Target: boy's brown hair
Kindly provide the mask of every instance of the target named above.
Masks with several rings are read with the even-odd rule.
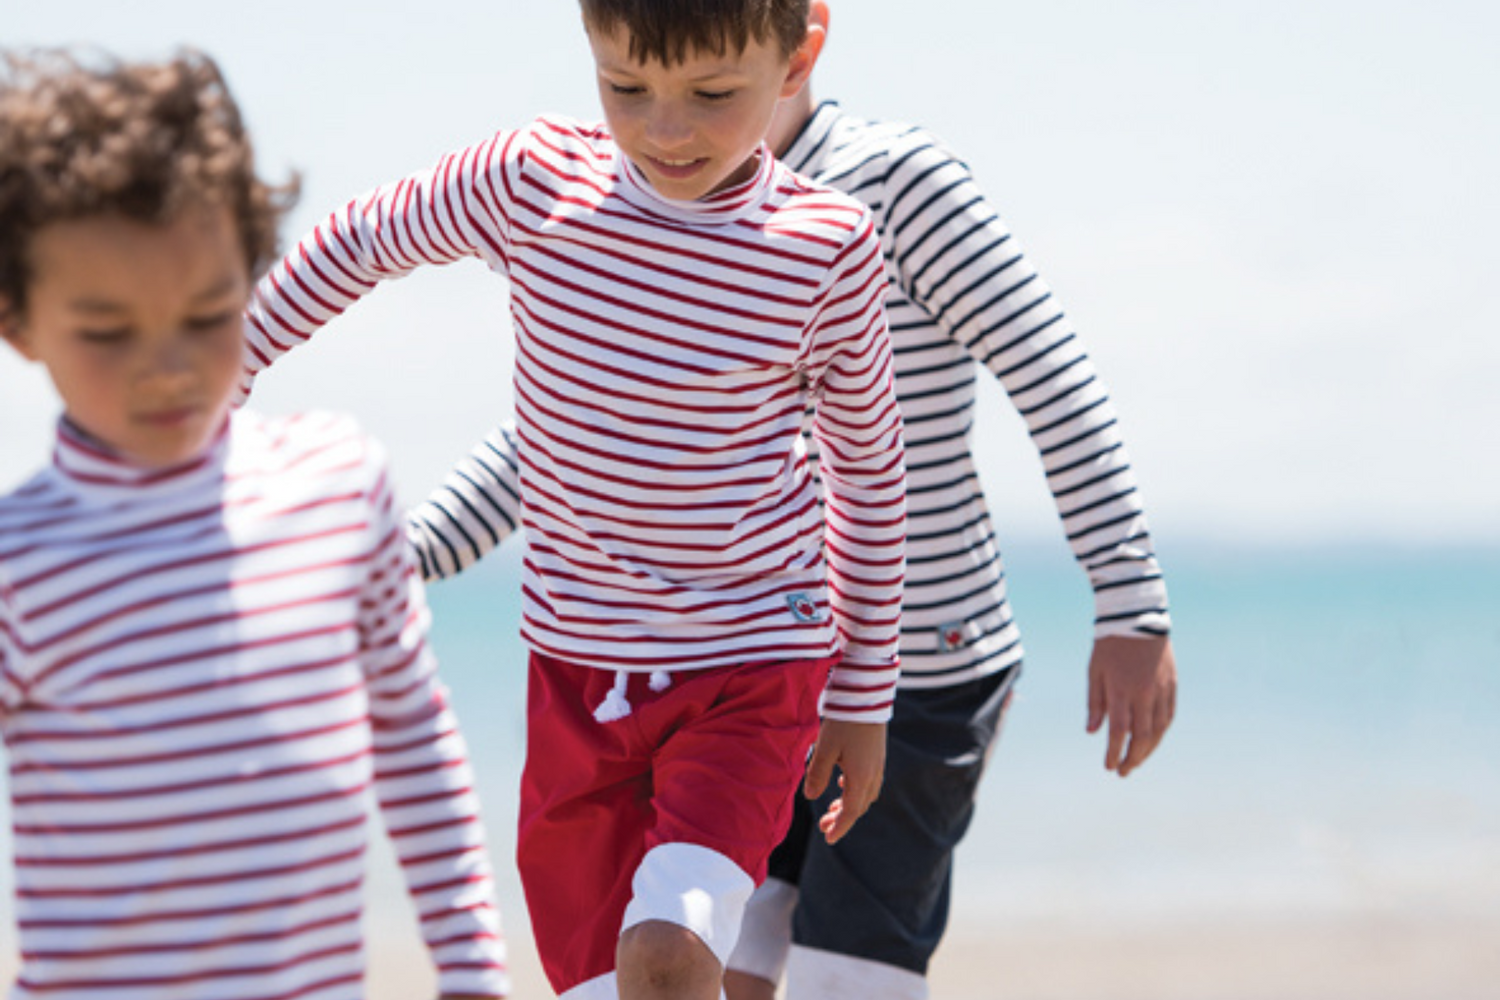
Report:
[[[681,63],[691,50],[719,54],[742,51],[750,41],[775,43],[788,58],[800,47],[807,34],[809,0],[579,0],[586,27],[608,34],[623,25],[630,37],[629,54],[642,63],[654,60],[666,65]]]
[[[168,223],[186,206],[206,203],[227,206],[235,219],[249,272],[257,275],[275,259],[278,219],[295,198],[296,180],[276,188],[256,177],[252,147],[238,109],[214,60],[199,52],[183,51],[167,62],[127,63],[104,57],[90,66],[63,49],[22,54],[10,53],[0,60],[0,331],[24,314],[30,274],[29,249],[34,234],[50,223],[112,213],[150,224]]]

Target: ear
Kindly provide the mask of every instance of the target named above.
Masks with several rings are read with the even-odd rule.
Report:
[[[19,313],[10,298],[0,294],[0,338],[10,345],[15,351],[28,361],[37,360],[29,349],[21,328]]]
[[[804,40],[790,60],[786,77],[779,96],[784,99],[794,96],[808,83],[827,36],[827,6],[814,1],[810,6],[808,30]],[[821,18],[818,14],[821,7]]]
[[[826,37],[830,23],[830,11],[827,0],[809,0],[809,27],[816,26],[821,28]]]

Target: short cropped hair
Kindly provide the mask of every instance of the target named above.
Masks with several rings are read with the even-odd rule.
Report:
[[[809,9],[809,0],[580,0],[584,22],[592,30],[608,33],[623,25],[630,37],[629,55],[642,62],[654,60],[666,65],[682,63],[692,50],[721,54],[742,51],[752,41],[778,44],[783,56],[790,57],[806,39]]]
[[[169,224],[184,208],[204,204],[227,206],[236,222],[249,274],[258,275],[275,260],[278,222],[296,197],[296,179],[275,187],[257,178],[252,147],[238,108],[216,63],[208,56],[188,49],[163,62],[126,63],[104,55],[86,61],[64,49],[6,54],[0,65],[0,311],[0,325],[24,315],[31,274],[29,254],[32,237],[47,224],[101,215],[116,215],[151,224]]]

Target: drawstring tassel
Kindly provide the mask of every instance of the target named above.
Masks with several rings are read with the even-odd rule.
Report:
[[[620,670],[616,673],[614,685],[603,700],[594,711],[594,718],[601,724],[619,720],[631,714],[632,709],[626,697],[626,689],[629,677],[629,671]]]
[[[654,692],[660,693],[668,689],[672,685],[672,681],[670,673],[663,671],[653,671],[649,677],[649,688]]]

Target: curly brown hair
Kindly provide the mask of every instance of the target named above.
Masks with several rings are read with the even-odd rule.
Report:
[[[584,20],[588,28],[608,33],[622,24],[630,35],[629,54],[642,62],[654,60],[666,65],[682,63],[690,49],[710,52],[743,51],[750,40],[777,44],[783,56],[791,56],[806,39],[809,8],[809,0],[579,0]]]
[[[296,198],[297,179],[272,187],[256,177],[252,147],[237,106],[216,63],[205,54],[186,49],[165,62],[126,63],[104,55],[89,63],[64,49],[5,54],[0,63],[0,326],[24,314],[30,274],[29,250],[34,234],[50,223],[112,213],[150,224],[170,223],[185,207],[208,204],[229,206],[237,224],[248,270],[257,276],[275,259],[279,218]]]

